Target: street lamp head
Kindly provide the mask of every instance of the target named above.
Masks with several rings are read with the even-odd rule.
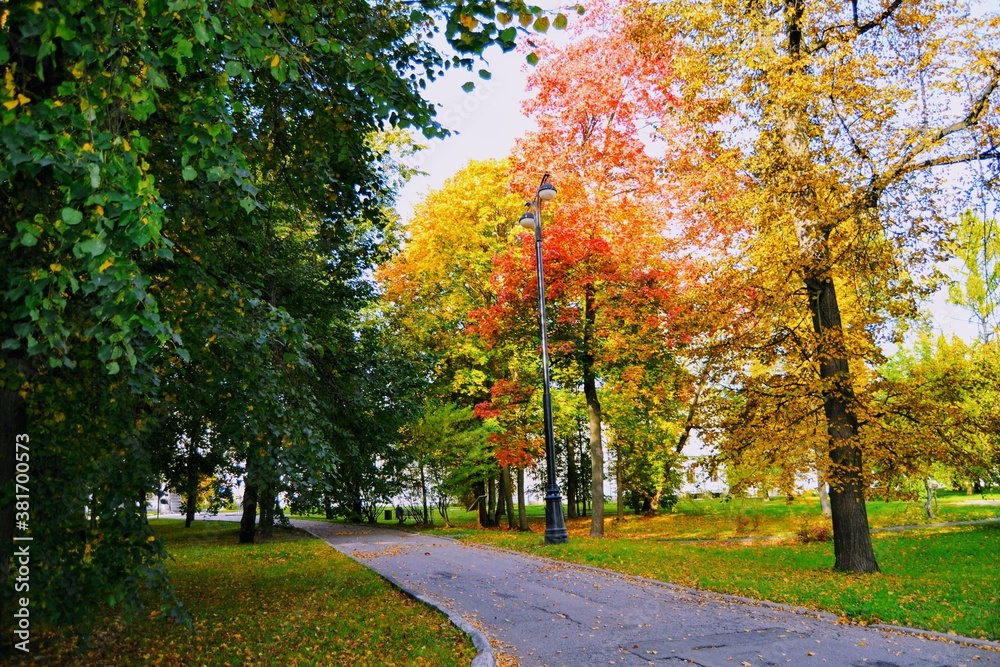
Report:
[[[538,198],[543,201],[549,201],[555,198],[556,194],[556,188],[551,183],[545,182],[539,187],[538,194]]]
[[[524,227],[528,229],[534,229],[535,225],[535,218],[532,212],[528,211],[523,214],[519,220],[519,224]]]

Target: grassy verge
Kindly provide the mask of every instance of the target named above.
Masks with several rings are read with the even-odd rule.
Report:
[[[197,522],[187,530],[179,520],[159,520],[151,523],[173,557],[167,564],[180,598],[195,619],[193,633],[149,611],[132,620],[113,618],[100,623],[93,639],[82,653],[57,643],[49,663],[84,665],[179,665],[218,666],[241,665],[436,666],[468,665],[476,653],[469,639],[449,623],[447,618],[396,591],[376,575],[326,545],[299,532],[278,530],[270,542],[241,546],[236,544],[238,525],[219,522]]]

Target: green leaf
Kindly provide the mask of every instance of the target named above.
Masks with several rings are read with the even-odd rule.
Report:
[[[478,73],[481,78],[485,80],[487,80],[491,79],[492,75],[490,71],[485,69],[480,69]]]
[[[177,42],[177,51],[180,56],[187,57],[193,57],[192,42],[186,39],[181,38]]]
[[[108,363],[106,367],[110,375],[117,374],[120,370],[120,365],[116,362],[112,362]]]
[[[191,357],[188,351],[184,348],[177,348],[176,352],[178,357],[179,357],[185,362],[190,362]]]
[[[545,33],[549,29],[550,23],[548,17],[542,16],[535,20],[533,27],[534,30],[540,33]]]
[[[192,166],[188,165],[183,168],[182,172],[182,176],[185,181],[189,181],[194,180],[197,176],[197,172]]]
[[[10,55],[9,51],[6,46],[0,45],[0,65],[6,63],[9,59]]]
[[[240,200],[240,204],[243,209],[248,213],[252,212],[255,206],[254,200],[251,197],[247,196]]]
[[[83,218],[82,212],[72,208],[67,207],[62,209],[61,215],[62,220],[67,224],[72,226],[80,223]]]
[[[237,60],[233,60],[226,63],[225,68],[226,73],[231,76],[236,76],[240,75],[243,70],[243,66],[241,62]]]
[[[37,242],[37,237],[29,232],[24,232],[21,237],[20,243],[26,247],[30,247],[34,246]]]
[[[566,29],[568,22],[566,15],[562,13],[558,13],[553,22],[553,27],[559,30],[563,30]]]
[[[462,90],[468,93],[475,89],[475,83],[470,81],[462,85]]]
[[[526,57],[526,61],[533,66],[537,65],[539,61],[539,56],[533,52]]]
[[[198,23],[194,24],[193,28],[195,36],[198,42],[202,44],[206,44],[209,40],[208,32],[203,21]]]
[[[95,257],[103,253],[106,247],[104,240],[98,237],[93,237],[76,245],[81,252]]]

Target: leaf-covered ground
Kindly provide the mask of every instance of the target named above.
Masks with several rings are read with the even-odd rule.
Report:
[[[129,621],[118,618],[101,623],[86,650],[70,653],[65,644],[55,643],[61,653],[50,656],[56,664],[127,666],[185,665],[212,666],[262,665],[287,666],[329,665],[362,667],[468,665],[476,654],[470,640],[441,614],[409,599],[371,572],[321,542],[296,531],[276,530],[272,541],[246,546],[237,545],[238,524],[218,522],[197,522],[187,530],[179,520],[160,520],[151,522],[173,556],[167,565],[181,599],[194,618],[194,633],[165,619],[155,609]]]
[[[833,571],[833,542],[804,543],[794,537],[771,540],[721,541],[727,538],[750,536],[794,535],[802,525],[822,526],[822,519],[810,502],[748,502],[742,506],[716,501],[683,501],[677,512],[649,518],[630,516],[620,525],[613,520],[613,506],[609,507],[605,539],[589,538],[589,519],[569,520],[570,541],[567,545],[545,546],[540,508],[532,507],[531,532],[471,529],[462,515],[452,516],[457,528],[434,530],[460,538],[709,590],[825,610],[857,622],[881,622],[981,638],[1000,639],[1000,582],[995,575],[995,560],[1000,551],[1000,523],[940,529],[873,533],[874,547],[882,572],[874,575],[847,575]],[[872,503],[868,506],[871,521],[876,527],[924,522],[912,503]],[[938,508],[939,521],[996,517],[1000,510],[997,505],[964,504],[965,496],[943,499]]]

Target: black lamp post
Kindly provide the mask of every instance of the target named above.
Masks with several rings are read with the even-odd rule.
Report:
[[[529,204],[530,210],[521,217],[520,224],[529,229],[533,228],[535,235],[535,248],[541,340],[543,379],[543,405],[547,471],[547,481],[545,499],[545,517],[546,521],[545,544],[559,544],[568,542],[568,534],[565,524],[561,495],[556,479],[555,453],[547,337],[542,249],[541,210],[542,201],[551,201],[556,196],[556,189],[548,180],[550,174],[544,174],[533,202]]]

